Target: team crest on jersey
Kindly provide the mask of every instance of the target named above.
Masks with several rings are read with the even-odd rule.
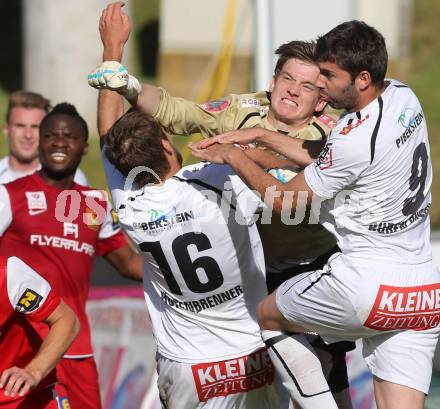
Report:
[[[21,296],[17,304],[15,309],[19,312],[31,312],[38,308],[43,298],[43,297],[33,290],[28,288],[27,288]]]
[[[323,114],[318,117],[319,120],[330,128],[332,129],[336,124],[337,122],[334,118],[327,114]]]
[[[345,125],[339,133],[339,134],[343,135],[347,135],[350,131],[358,127],[364,123],[369,117],[369,114],[368,114],[362,119],[357,119],[356,122],[354,121],[351,122],[349,121],[346,126]]]
[[[87,226],[91,229],[96,231],[97,230],[98,230],[101,224],[99,222],[98,216],[96,212],[88,207],[87,207],[85,211],[84,217],[84,221]]]
[[[30,215],[32,216],[37,215],[46,211],[47,211],[47,204],[46,200],[45,193],[41,191],[36,191],[38,192],[25,192],[25,196],[26,196],[29,214]]]
[[[215,100],[209,101],[200,105],[202,109],[203,109],[208,112],[219,112],[225,110],[229,105],[229,101],[225,99],[219,99]]]
[[[327,143],[322,150],[318,158],[315,163],[315,166],[321,168],[319,169],[324,170],[332,167],[333,163],[332,162],[332,143]]]

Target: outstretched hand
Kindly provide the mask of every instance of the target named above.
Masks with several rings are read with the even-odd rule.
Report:
[[[240,149],[231,144],[221,143],[216,143],[212,144],[207,148],[200,148],[198,143],[189,143],[188,146],[194,156],[199,158],[205,160],[209,161],[213,163],[222,164],[228,163],[231,153],[232,155],[235,151],[240,152]],[[213,139],[212,137],[208,139]]]
[[[220,134],[216,136],[205,139],[197,143],[197,147],[201,149],[205,149],[215,144],[232,144],[245,145],[252,144],[257,141],[262,132],[262,128],[258,127],[250,128],[230,131]]]

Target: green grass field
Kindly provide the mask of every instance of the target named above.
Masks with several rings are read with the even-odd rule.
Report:
[[[440,228],[440,186],[438,182],[440,175],[440,140],[438,136],[440,132],[440,88],[437,84],[440,73],[440,38],[437,34],[437,18],[440,14],[440,3],[436,0],[416,0],[414,4],[413,34],[411,44],[411,52],[409,68],[408,81],[421,100],[429,126],[432,159],[434,171],[434,182],[432,186],[433,198],[433,205],[431,211],[432,228]],[[81,167],[88,177],[91,184],[101,188],[105,188],[105,182],[99,156],[99,144],[97,138],[91,137],[89,153],[84,159]],[[139,0],[135,3],[135,19],[134,23],[135,29],[141,26],[141,22],[148,20],[158,13],[158,0],[153,1],[149,9]],[[187,138],[176,138],[176,143],[183,151],[184,155],[189,161],[193,161],[186,147]],[[7,96],[4,90],[0,89],[0,118],[4,118]],[[0,147],[0,153],[2,157],[8,151],[3,138],[1,138]]]

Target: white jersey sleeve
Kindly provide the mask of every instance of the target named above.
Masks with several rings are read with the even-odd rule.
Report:
[[[306,182],[312,191],[319,196],[326,199],[332,198],[339,192],[350,187],[359,176],[370,164],[370,160],[369,139],[365,138],[365,135],[373,132],[374,126],[373,119],[368,123],[363,124],[362,133],[355,135],[356,131],[353,129],[353,134],[348,137],[343,133],[341,134],[338,129],[331,133],[317,160],[305,168],[304,174]],[[359,122],[363,121],[358,119]]]
[[[51,290],[50,284],[30,267],[17,257],[10,257],[7,261],[7,287],[8,297],[12,307],[18,311],[27,314],[36,312],[43,305]]]
[[[80,185],[84,186],[88,186],[89,184],[88,180],[86,176],[83,171],[79,168],[77,168],[74,178],[74,182]]]
[[[0,236],[2,236],[12,222],[12,210],[9,195],[6,188],[2,185],[0,185]]]
[[[116,169],[114,165],[110,163],[106,154],[107,147],[105,144],[101,152],[101,156],[103,164],[107,182],[109,188],[111,193],[113,202],[116,209],[119,209],[120,205],[124,202],[125,196],[124,188],[126,184],[126,178],[120,171]]]
[[[115,212],[111,203],[107,200],[107,205],[106,214],[105,218],[100,230],[99,235],[99,239],[105,239],[110,237],[114,235],[120,231],[120,228],[116,212]]]

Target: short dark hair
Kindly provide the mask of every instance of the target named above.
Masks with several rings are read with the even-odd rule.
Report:
[[[10,116],[12,109],[20,107],[30,109],[41,109],[48,113],[51,107],[50,101],[44,97],[40,94],[33,92],[25,91],[19,90],[21,91],[16,91],[10,94],[8,101],[8,105],[6,115],[6,122],[9,123]]]
[[[78,120],[82,127],[83,128],[85,141],[89,140],[88,139],[88,127],[86,121],[80,115],[76,109],[74,105],[66,102],[62,102],[64,103],[57,104],[42,120],[40,124],[40,131],[49,118],[55,115],[60,114],[70,116]]]
[[[378,87],[382,87],[386,75],[388,60],[388,56],[384,37],[378,30],[361,21],[355,20],[340,24],[324,35],[317,39],[315,58],[317,62],[332,62],[336,64],[351,75],[353,81],[361,71],[365,70],[369,72],[371,76],[373,84]]]
[[[315,42],[297,41],[291,41],[283,44],[276,49],[275,54],[279,56],[275,67],[274,74],[277,75],[280,73],[285,63],[289,60],[293,58],[302,61],[310,63],[316,64],[315,59]]]
[[[106,153],[109,160],[124,176],[128,176],[131,170],[138,166],[146,166],[152,169],[156,173],[159,178],[163,179],[164,175],[170,170],[170,165],[166,157],[162,144],[162,139],[168,139],[164,130],[158,122],[150,115],[133,108],[128,111],[111,127],[106,136],[106,141],[107,149]],[[152,174],[148,172],[141,172],[136,175],[134,180],[138,186],[143,186],[147,184],[158,182],[157,178]]]

